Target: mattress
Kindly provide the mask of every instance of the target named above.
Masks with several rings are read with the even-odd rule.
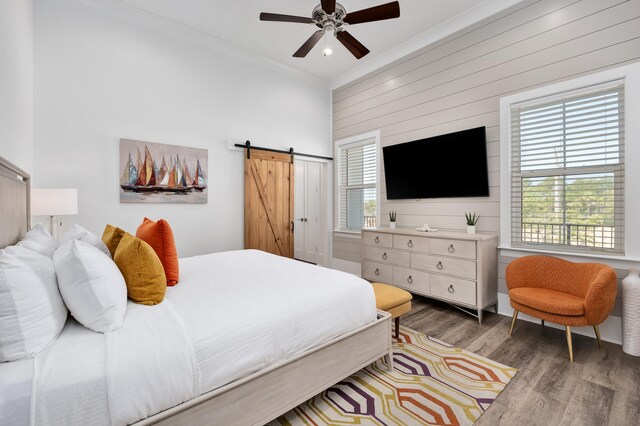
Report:
[[[165,301],[152,307],[129,303],[123,328],[107,334],[95,333],[83,327],[70,318],[60,336],[52,346],[35,357],[33,369],[25,363],[16,362],[1,366],[13,372],[12,386],[21,391],[22,420],[30,419],[33,424],[127,424],[135,422],[277,363],[282,362],[310,348],[376,320],[375,298],[371,286],[365,281],[352,275],[252,250],[241,250],[180,259],[180,284],[167,289]],[[0,394],[6,393],[8,386],[2,380]],[[31,395],[25,390],[32,381]],[[0,414],[0,424],[4,424],[4,414]],[[33,402],[28,412],[26,401]]]

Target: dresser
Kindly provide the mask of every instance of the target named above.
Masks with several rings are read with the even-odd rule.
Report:
[[[482,324],[482,310],[492,306],[497,309],[497,247],[498,239],[497,235],[439,231],[426,233],[408,229],[366,228],[362,230],[362,277],[368,280],[390,284],[404,289],[412,293],[444,301],[476,317]]]

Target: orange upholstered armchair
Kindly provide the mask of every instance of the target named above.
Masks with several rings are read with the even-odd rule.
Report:
[[[511,305],[515,310],[510,331],[511,336],[519,311],[540,319],[543,326],[545,320],[564,325],[566,330],[570,361],[574,361],[571,336],[571,326],[593,326],[599,346],[602,348],[598,326],[608,317],[614,305],[617,289],[617,280],[615,271],[607,265],[592,263],[575,263],[548,256],[525,256],[510,263],[506,270],[506,279]]]

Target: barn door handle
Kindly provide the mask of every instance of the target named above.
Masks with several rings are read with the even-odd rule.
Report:
[[[439,261],[436,266],[438,270],[442,270],[443,269],[443,265],[441,261]]]
[[[455,250],[454,246],[455,245],[451,244],[448,249],[449,253],[453,253]]]
[[[450,285],[448,288],[448,292],[450,293],[454,293],[455,291],[454,287],[452,286],[454,285]]]
[[[291,220],[290,225],[291,232],[294,232],[295,226],[294,222],[292,221]]]
[[[411,277],[410,275],[407,279],[407,281],[409,284],[413,283],[412,275]]]
[[[374,272],[376,276],[380,275],[379,269],[377,267]]]
[[[413,243],[412,240],[409,240],[407,244],[408,247],[413,247]]]
[[[385,260],[387,260],[387,256],[388,257],[386,252],[384,253],[383,254],[382,259]]]
[[[378,236],[376,236],[375,241],[375,243],[379,243],[379,241],[380,241]]]

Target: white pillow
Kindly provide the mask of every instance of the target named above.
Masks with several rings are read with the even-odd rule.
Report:
[[[101,238],[97,237],[97,236],[78,224],[74,224],[72,228],[67,232],[63,236],[60,240],[59,245],[61,246],[71,239],[79,240],[87,243],[97,248],[104,253],[110,257],[111,257],[109,250]]]
[[[53,261],[47,257],[21,246],[12,246],[0,251],[0,362],[11,361],[32,356],[41,351],[54,341],[64,326],[67,316],[67,311],[58,289]]]
[[[109,332],[122,327],[127,303],[127,291],[124,279],[116,264],[107,256],[99,250],[91,245],[82,241],[71,239],[56,250],[53,258],[58,279],[58,285],[64,301],[75,319],[89,329],[99,332]]]
[[[50,258],[52,257],[57,247],[57,242],[50,234],[46,228],[41,224],[38,224],[32,228],[17,245],[24,247],[37,252]]]

